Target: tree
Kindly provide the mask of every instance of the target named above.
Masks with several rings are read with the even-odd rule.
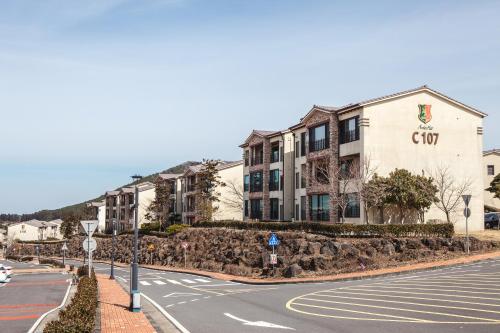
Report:
[[[360,204],[363,205],[365,218],[366,223],[369,224],[369,210],[372,206],[373,201],[379,199],[373,196],[377,193],[374,192],[377,188],[372,185],[378,184],[380,183],[373,183],[369,185],[370,180],[375,176],[375,170],[371,164],[371,160],[369,157],[365,157],[358,169],[359,170],[358,174],[353,176],[357,176],[354,182],[354,186],[358,195]]]
[[[425,214],[432,204],[439,201],[436,195],[438,188],[434,185],[432,177],[426,177],[422,175],[415,175],[414,178],[414,183],[413,202],[412,204],[413,208],[417,210],[418,216],[421,223],[425,223]]]
[[[383,212],[384,206],[387,200],[387,178],[379,176],[375,173],[371,179],[363,186],[360,192],[360,196],[364,207],[365,212],[365,216],[367,224],[369,224],[369,217],[368,213],[371,208],[377,208],[380,212],[380,223],[384,222]]]
[[[169,217],[173,212],[171,208],[171,195],[174,185],[171,180],[165,180],[159,176],[154,179],[155,193],[155,197],[147,207],[147,212],[145,218],[151,221],[158,223],[159,232],[164,227],[167,222]]]
[[[500,173],[498,174],[497,174],[491,182],[490,185],[490,187],[486,189],[488,191],[492,193],[494,193],[494,197],[500,199]]]
[[[221,193],[216,190],[227,185],[221,181],[221,178],[218,173],[218,166],[222,163],[218,160],[208,159],[204,159],[200,170],[197,174],[196,189],[196,216],[199,221],[212,221],[214,215],[219,207],[212,205],[216,202],[220,202]]]
[[[223,198],[221,200],[227,207],[236,211],[241,211],[244,203],[244,194],[243,187],[242,183],[235,180],[231,180],[226,183],[227,191],[227,195]]]
[[[471,182],[469,179],[465,178],[459,181],[451,174],[448,167],[437,167],[432,174],[435,184],[438,190],[437,195],[438,200],[435,203],[437,208],[444,212],[448,223],[452,223],[451,216],[458,208],[461,202],[461,196],[464,194],[469,192],[471,187]]]
[[[80,219],[75,215],[73,214],[68,214],[63,220],[60,227],[61,232],[66,239],[70,238],[73,235],[78,231],[78,224]]]

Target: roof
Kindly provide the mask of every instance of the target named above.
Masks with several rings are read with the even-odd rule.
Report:
[[[355,103],[351,103],[343,106],[334,110],[338,113],[344,112],[364,106],[365,106],[383,101],[392,99],[419,92],[424,91],[431,93],[460,106],[466,109],[483,117],[488,115],[472,107],[462,103],[437,91],[430,88],[426,85],[424,85],[416,88],[395,93],[375,98],[373,98]]]
[[[59,225],[63,223],[63,220],[61,219],[57,219],[53,220],[46,222],[49,223]]]
[[[163,179],[164,180],[175,179],[183,175],[181,174],[175,174],[170,173],[166,174],[159,174],[159,177]]]
[[[240,147],[242,148],[248,145],[248,142],[252,136],[256,135],[265,138],[269,138],[281,134],[281,131],[276,131],[258,130],[252,130],[251,134],[248,136],[244,143],[239,146]]]
[[[243,164],[243,160],[238,160],[238,161],[223,163],[218,165],[217,168],[218,170],[222,170],[237,166]]]
[[[115,196],[119,194],[119,191],[117,190],[112,190],[114,191],[109,191],[105,192],[105,195],[108,196]]]
[[[500,155],[500,149],[493,149],[489,150],[483,151],[483,156],[494,154],[496,154]]]
[[[93,202],[87,203],[87,207],[100,207],[105,205],[105,200],[103,200],[101,201]]]
[[[45,221],[35,220],[37,219],[33,219],[31,220],[18,222],[13,224],[11,224],[7,227],[9,227],[21,224],[26,224],[35,227],[39,228],[41,227],[45,227],[53,225],[58,225],[63,222],[62,221],[62,220]]]

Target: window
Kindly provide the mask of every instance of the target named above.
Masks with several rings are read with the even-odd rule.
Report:
[[[262,192],[262,171],[260,171],[256,172],[250,173],[250,192]]]
[[[283,172],[280,176],[280,190],[283,191],[284,185],[284,177]]]
[[[349,193],[348,195],[347,193],[348,200],[348,204],[346,208],[345,215],[345,217],[354,218],[359,218],[360,216],[360,206],[359,197],[357,193]]]
[[[359,116],[355,117],[340,121],[339,126],[339,140],[340,144],[342,144],[354,141],[359,140]]]
[[[295,157],[298,158],[299,156],[299,149],[300,143],[301,142],[297,141],[295,143]]]
[[[495,175],[494,166],[495,165],[488,165],[487,168],[487,175]]]
[[[245,150],[244,155],[244,162],[245,164],[243,165],[248,166],[249,164],[249,151],[247,150]]]
[[[250,209],[251,209],[250,213],[251,213],[250,217],[253,219],[262,219],[262,200],[258,199],[253,199],[251,200],[250,201]]]
[[[252,147],[252,157],[251,164],[252,166],[257,165],[259,165],[263,163],[263,145],[261,144],[254,147]]]
[[[345,159],[347,160],[342,160],[340,163],[340,169],[341,177],[344,178],[348,178],[346,177],[352,178],[351,166],[352,166],[354,160],[352,159]]]
[[[298,172],[296,172],[295,177],[295,188],[297,189],[301,188],[299,187],[300,185],[300,173]]]
[[[310,198],[310,212],[312,221],[329,221],[329,194],[322,194],[320,195],[312,195]]]
[[[247,217],[248,217],[248,200],[245,200],[244,203],[244,216]]]
[[[306,196],[301,196],[300,201],[301,199],[301,203],[300,216],[301,221],[305,221],[306,219]]]
[[[271,152],[270,161],[272,163],[279,162],[279,142],[275,142],[277,143],[272,144],[271,148]]]
[[[306,188],[306,164],[302,164],[301,167],[301,178],[300,176],[301,184],[301,188]]]
[[[306,132],[302,132],[304,133],[301,133],[301,156],[305,156],[306,154]]]
[[[283,161],[284,157],[284,151],[283,147],[280,147],[280,161]]]
[[[329,148],[329,123],[326,123],[309,129],[309,148],[310,152],[320,151],[324,149]]]
[[[298,222],[299,218],[299,211],[300,209],[299,204],[296,204],[295,207],[295,220],[297,220]]]
[[[116,218],[117,217],[116,212],[117,214],[116,210],[113,210],[112,218]]]
[[[269,191],[277,191],[279,188],[279,169],[273,169],[275,170],[270,170],[269,179]]]
[[[249,187],[250,177],[249,175],[244,175],[244,192],[248,192],[249,191]]]
[[[273,220],[278,220],[279,218],[279,199],[275,198],[271,198],[270,201],[270,219]]]
[[[314,168],[314,173],[315,179],[318,183],[323,184],[329,184],[329,164],[327,160],[317,160],[315,164]]]

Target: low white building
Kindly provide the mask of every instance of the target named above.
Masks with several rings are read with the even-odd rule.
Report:
[[[500,149],[491,149],[493,150],[484,151],[483,154],[484,173],[483,177],[485,189],[490,187],[490,184],[496,175],[500,174]],[[484,190],[484,204],[486,209],[491,210],[500,211],[500,199],[494,197],[494,193]]]
[[[60,227],[63,221],[59,219],[50,221],[40,221],[35,219],[33,220],[25,221],[12,224],[8,226],[7,233],[7,237],[11,238],[14,240],[28,241],[37,240],[46,240],[51,238],[58,239],[62,239],[63,237],[60,230]]]

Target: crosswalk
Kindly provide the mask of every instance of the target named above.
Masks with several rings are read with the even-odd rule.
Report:
[[[163,279],[165,280],[157,279],[140,279],[139,283],[143,286],[162,285],[172,284],[177,285],[189,285],[194,287],[203,286],[210,286],[211,283],[216,282],[222,282],[220,281],[207,279],[205,278],[182,278],[178,280],[172,279]],[[234,285],[239,283],[230,282],[229,284]]]

